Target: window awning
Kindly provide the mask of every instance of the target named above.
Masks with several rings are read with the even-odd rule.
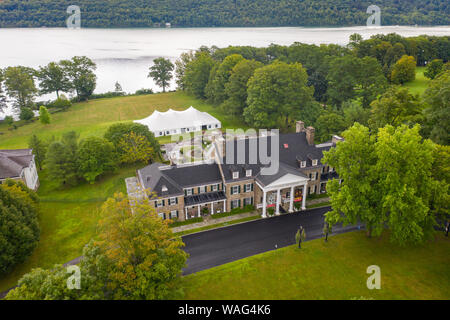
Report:
[[[189,206],[219,201],[227,199],[226,198],[225,193],[222,191],[218,191],[216,192],[212,192],[193,195],[187,196],[184,197],[185,206]]]

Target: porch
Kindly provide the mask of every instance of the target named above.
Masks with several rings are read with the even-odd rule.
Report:
[[[226,212],[226,197],[224,191],[220,191],[216,192],[213,192],[193,195],[185,197],[184,201],[185,205],[185,219],[200,217],[203,215],[212,215],[218,213]]]

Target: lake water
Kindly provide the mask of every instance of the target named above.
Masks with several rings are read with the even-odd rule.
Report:
[[[450,34],[450,27],[414,27],[390,26],[388,27],[304,28],[300,27],[272,28],[202,28],[142,29],[88,29],[42,28],[20,29],[0,29],[0,42],[2,46],[0,53],[0,67],[22,65],[36,68],[41,65],[78,55],[86,55],[97,63],[97,93],[114,90],[114,85],[117,80],[125,92],[133,92],[141,88],[153,88],[156,92],[160,90],[147,75],[153,59],[159,57],[165,57],[175,61],[182,52],[198,49],[201,45],[224,47],[231,45],[249,45],[259,47],[267,46],[271,44],[289,45],[296,41],[310,44],[333,43],[344,45],[348,43],[349,36],[356,32],[361,34],[365,40],[372,35],[381,33],[385,34],[395,32],[403,36],[415,36],[423,34],[441,36]],[[44,99],[53,99],[57,95],[46,95]],[[175,89],[174,80],[170,89]]]

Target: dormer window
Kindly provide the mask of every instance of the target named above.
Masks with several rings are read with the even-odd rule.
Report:
[[[233,179],[238,179],[239,177],[239,172],[238,171],[234,171],[233,174]]]
[[[312,166],[317,166],[318,162],[318,160],[317,159],[313,159],[312,162]]]
[[[251,169],[247,169],[246,172],[246,177],[251,177],[252,173],[252,170]]]
[[[300,163],[300,167],[303,168],[307,167],[306,166],[306,161],[301,161]]]
[[[168,188],[164,185],[163,185],[161,190],[163,191],[161,192],[167,192],[168,190]]]

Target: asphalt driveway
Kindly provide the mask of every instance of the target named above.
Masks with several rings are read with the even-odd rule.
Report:
[[[301,224],[305,228],[306,236],[306,240],[310,240],[320,238],[322,234],[324,219],[324,214],[330,210],[330,207],[324,207],[315,209],[258,220],[236,225],[218,229],[206,231],[194,234],[183,236],[183,241],[186,245],[185,250],[190,256],[187,262],[187,267],[183,270],[183,274],[189,274],[250,256],[290,245],[295,244],[295,234]],[[335,226],[332,233],[338,233],[356,230],[360,226],[348,226],[344,228],[340,226]]]

